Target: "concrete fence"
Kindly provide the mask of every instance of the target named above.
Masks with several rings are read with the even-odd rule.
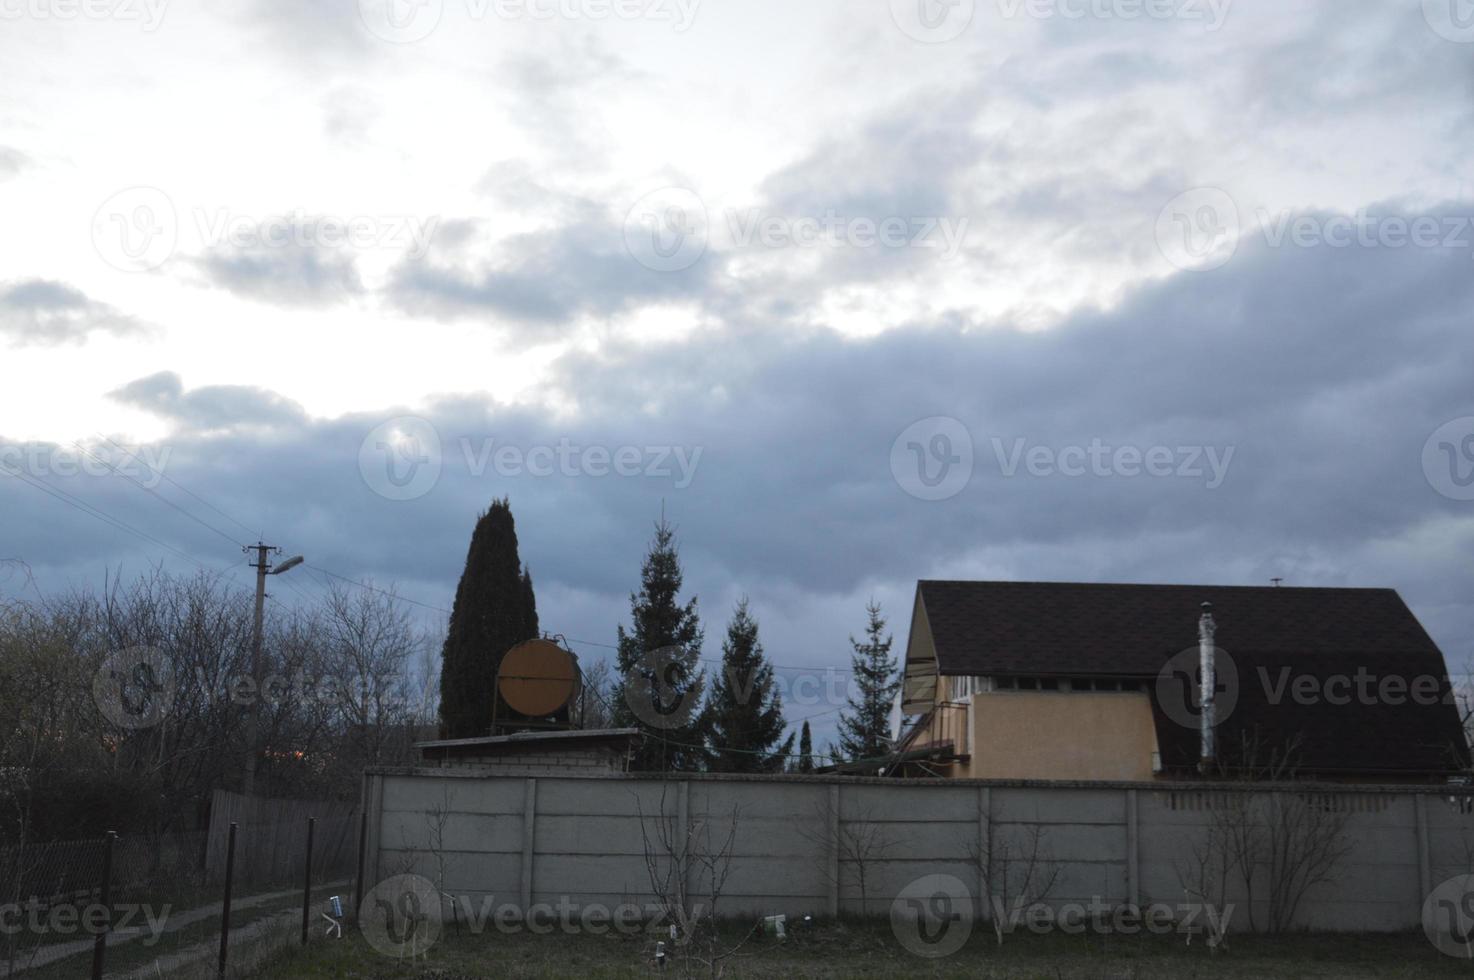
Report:
[[[1032,853],[1052,879],[1046,905],[1103,903],[1112,907],[1185,904],[1195,852],[1207,837],[1216,810],[1232,806],[1241,789],[1221,784],[1135,783],[1092,784],[965,780],[891,780],[813,776],[770,777],[528,774],[456,769],[378,769],[365,773],[364,802],[369,815],[364,889],[395,874],[421,874],[446,894],[526,910],[536,904],[643,905],[655,900],[647,868],[647,842],[659,853],[660,821],[678,839],[715,853],[733,832],[730,869],[717,911],[723,914],[834,915],[861,911],[862,877],[868,913],[883,915],[908,886],[929,875],[948,875],[964,883],[979,917],[986,918],[1000,875],[986,875],[979,854],[1011,854],[1016,864]],[[1469,798],[1408,787],[1254,786],[1255,800],[1291,793],[1312,811],[1334,814],[1347,850],[1328,880],[1308,889],[1293,925],[1328,931],[1417,929],[1429,891],[1448,878],[1474,871],[1474,821]],[[1263,929],[1267,884],[1255,886],[1254,922]],[[1231,883],[1226,899],[1245,911],[1243,885]],[[1248,929],[1248,914],[1239,914],[1232,930]],[[693,895],[707,887],[695,879]]]

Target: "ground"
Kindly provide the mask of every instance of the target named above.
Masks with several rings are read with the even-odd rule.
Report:
[[[952,956],[930,961],[902,949],[886,922],[800,926],[782,944],[768,938],[752,939],[726,967],[726,978],[975,977],[1038,980],[1149,980],[1307,978],[1404,978],[1469,977],[1472,964],[1439,954],[1421,934],[1358,936],[1231,937],[1229,951],[1209,954],[1198,941],[1188,948],[1181,936],[1017,935],[998,947],[990,932],[976,931],[967,945]],[[417,964],[375,952],[351,926],[342,941],[316,941],[308,950],[296,949],[251,976],[263,980],[474,980],[481,978],[589,978],[595,980],[683,975],[674,965],[662,972],[653,967],[654,936],[534,935],[524,933],[444,934]],[[688,976],[711,976],[695,969]]]

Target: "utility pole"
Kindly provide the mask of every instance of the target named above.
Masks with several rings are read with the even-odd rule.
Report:
[[[242,792],[248,797],[253,796],[259,752],[259,713],[261,697],[261,668],[264,603],[266,596],[266,576],[270,574],[269,553],[279,553],[281,549],[258,542],[256,546],[245,546],[245,552],[255,551],[257,560],[250,565],[257,570],[253,623],[251,669],[251,701],[248,707],[247,752]]]
[[[304,563],[302,556],[289,558],[273,568],[268,560],[268,555],[281,553],[282,549],[259,542],[253,546],[243,546],[243,552],[256,552],[256,561],[250,565],[257,570],[252,639],[251,684],[251,700],[248,707],[247,752],[243,782],[243,793],[248,797],[253,795],[259,756],[259,713],[263,701],[262,654],[264,606],[267,575],[281,575]]]

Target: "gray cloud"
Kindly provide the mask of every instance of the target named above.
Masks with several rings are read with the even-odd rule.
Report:
[[[164,371],[129,383],[110,393],[110,397],[121,403],[142,409],[181,425],[185,430],[220,430],[253,429],[298,425],[307,419],[301,405],[265,389],[248,386],[222,385],[201,387],[186,392],[181,377],[174,372]]]
[[[1463,557],[1474,540],[1474,511],[1434,491],[1419,461],[1425,440],[1442,423],[1474,413],[1467,389],[1474,353],[1466,315],[1474,301],[1468,249],[1276,249],[1250,242],[1228,266],[1139,288],[1114,309],[1078,314],[1048,332],[1022,332],[956,323],[921,325],[857,342],[831,333],[735,324],[680,344],[605,347],[561,359],[555,388],[574,405],[571,415],[465,395],[419,408],[315,421],[270,392],[233,386],[187,390],[169,373],[131,383],[117,397],[179,422],[173,474],[211,499],[219,496],[329,568],[412,584],[407,595],[443,605],[449,600],[474,515],[494,496],[511,494],[524,550],[538,581],[549,628],[606,642],[627,596],[649,528],[663,506],[681,528],[690,586],[716,618],[736,593],[751,592],[783,662],[841,662],[844,634],[858,628],[846,605],[873,593],[887,600],[900,629],[915,578],[933,576],[1249,583],[1284,575],[1291,584],[1389,585],[1400,588],[1460,664],[1474,620],[1465,600],[1474,578]],[[1235,451],[1221,486],[1209,489],[1206,476],[1007,475],[992,439],[1060,450],[1068,446],[1205,447]],[[482,454],[498,447],[558,447],[563,440],[577,447],[677,447],[702,453],[691,486],[678,488],[674,474],[529,476],[498,473]],[[422,414],[437,427],[444,472],[430,493],[407,503],[376,496],[359,473],[360,454],[372,429],[393,414]],[[972,479],[955,498],[934,503],[908,496],[891,473],[891,444],[913,421],[948,415],[968,429],[976,455]],[[34,549],[65,524],[39,513],[20,524]],[[108,546],[80,541],[67,529],[68,547],[103,562]],[[11,500],[18,512],[37,511],[45,501]]]
[[[316,236],[325,218],[262,223],[253,243],[245,247],[227,244],[216,245],[190,261],[210,284],[244,298],[285,307],[325,307],[351,300],[365,291],[352,250],[340,246],[319,243]]]
[[[91,299],[79,289],[61,282],[41,279],[29,279],[0,284],[0,337],[6,338],[12,346],[50,346],[85,343],[91,334],[103,333],[119,336],[145,335],[148,331],[137,319],[120,313],[110,305]]]
[[[494,317],[533,336],[550,335],[579,315],[609,316],[647,303],[699,297],[710,282],[711,265],[704,259],[679,272],[659,272],[643,267],[625,250],[623,227],[592,202],[563,199],[557,206],[565,221],[549,229],[519,234],[487,244],[479,236],[490,229],[487,222],[472,220],[447,222],[425,259],[407,259],[396,268],[387,291],[390,302],[406,311],[443,318]]]
[[[0,146],[0,182],[13,178],[29,167],[31,162],[29,158],[18,150],[4,146]]]

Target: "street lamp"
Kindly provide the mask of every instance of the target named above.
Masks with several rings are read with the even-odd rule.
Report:
[[[261,676],[261,656],[266,576],[283,574],[304,563],[303,556],[295,556],[280,563],[272,569],[268,562],[268,554],[272,552],[280,553],[280,549],[260,543],[244,547],[247,552],[256,551],[257,561],[252,565],[257,571],[252,640],[252,660],[253,702],[251,706],[248,735],[248,751],[243,782],[243,793],[248,797],[253,796],[258,752],[259,719]]]

